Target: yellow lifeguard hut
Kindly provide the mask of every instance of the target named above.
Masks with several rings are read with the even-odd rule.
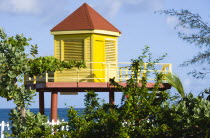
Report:
[[[25,77],[25,83],[26,87],[36,89],[37,92],[39,92],[39,105],[40,113],[44,115],[44,92],[51,92],[51,119],[57,120],[58,93],[69,94],[73,94],[76,92],[83,92],[92,90],[96,92],[109,92],[109,103],[114,104],[114,92],[120,92],[120,90],[113,86],[109,85],[109,78],[115,77],[115,80],[119,82],[121,86],[126,86],[126,80],[128,80],[133,73],[129,70],[131,64],[127,62],[118,62],[118,38],[122,33],[110,23],[87,4],[85,3],[75,11],[52,29],[51,30],[51,34],[54,35],[54,56],[58,59],[62,61],[76,60],[79,61],[84,60],[88,68],[82,69],[67,69],[61,72],[57,71],[50,75],[47,73],[41,76],[34,76],[33,78]],[[158,66],[157,71],[167,74],[167,73],[171,73],[171,64],[161,63],[157,63],[154,65]],[[159,90],[164,90],[169,89],[172,87],[167,83],[163,83],[159,86]],[[139,73],[139,80],[141,80],[141,75],[145,74],[148,63],[144,63],[144,68],[146,69]],[[148,82],[146,87],[149,89],[153,89],[154,83],[152,82]],[[151,81],[155,79],[153,78]]]
[[[118,60],[117,51],[117,45],[118,37],[120,36],[121,32],[110,23],[93,9],[89,5],[85,3],[51,30],[51,34],[54,35],[54,56],[59,59],[64,61],[75,60],[84,60],[88,67],[84,70],[79,72],[75,69],[67,70],[60,72],[55,72],[54,76],[55,78],[54,82],[76,82],[74,81],[83,82],[107,82],[107,79],[111,77],[115,77],[117,72],[117,58]]]

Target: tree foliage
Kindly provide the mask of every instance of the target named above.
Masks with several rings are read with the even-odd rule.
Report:
[[[52,57],[36,57],[37,52],[37,45],[31,46],[30,54],[25,54],[25,47],[29,46],[28,39],[21,35],[17,35],[14,37],[8,37],[1,29],[0,38],[0,64],[3,68],[0,68],[0,96],[5,98],[8,100],[13,100],[17,107],[11,111],[10,118],[13,124],[12,130],[12,134],[8,134],[9,137],[73,137],[77,138],[96,137],[117,137],[121,138],[136,137],[184,137],[189,136],[196,137],[200,136],[205,137],[210,137],[210,109],[209,111],[210,102],[199,97],[195,97],[191,94],[187,95],[181,100],[177,100],[176,96],[171,95],[169,91],[158,91],[158,87],[162,82],[163,74],[155,71],[154,74],[156,77],[155,86],[153,90],[148,90],[146,87],[150,70],[155,70],[154,63],[157,63],[163,59],[165,55],[155,60],[153,60],[148,46],[144,49],[142,55],[132,61],[130,70],[132,71],[133,75],[126,83],[128,84],[124,88],[112,79],[109,82],[123,92],[122,101],[121,106],[111,105],[98,101],[100,100],[95,92],[88,92],[85,97],[85,108],[83,114],[79,114],[72,106],[68,112],[68,122],[55,127],[57,128],[68,125],[70,129],[63,131],[58,131],[52,136],[52,128],[46,124],[46,117],[40,114],[35,114],[27,110],[28,106],[32,101],[35,91],[29,89],[25,89],[25,86],[21,84],[23,76],[27,75],[31,76],[35,75],[39,75],[44,72],[48,72],[58,70],[62,71],[63,68],[84,67],[84,63],[74,61],[62,62]],[[140,86],[138,77],[146,62],[148,63],[147,70],[140,81],[141,85]],[[30,55],[34,58],[27,58]]]
[[[171,107],[166,110],[162,112],[164,113],[160,116],[159,121],[160,123],[164,124],[168,131],[167,132],[169,136],[178,137],[189,137],[187,136],[196,137],[209,137],[210,135],[210,126],[209,128],[210,122],[210,109],[209,111],[210,102],[207,100],[203,99],[200,97],[194,97],[192,93],[187,94],[184,99],[179,101],[179,103],[167,107]]]
[[[185,137],[189,136],[196,137],[202,136],[203,137],[210,137],[210,131],[209,127],[210,123],[210,112],[209,108],[210,102],[199,97],[194,97],[191,93],[180,100],[175,96],[171,95],[168,91],[158,91],[159,84],[162,83],[163,74],[155,72],[156,76],[155,86],[153,90],[148,90],[146,87],[149,70],[154,69],[154,64],[161,60],[163,57],[153,61],[147,47],[143,50],[143,54],[136,59],[132,60],[131,68],[130,69],[134,75],[127,81],[127,84],[124,88],[112,79],[110,81],[112,85],[123,91],[122,102],[120,106],[112,105],[101,102],[96,93],[92,92],[88,92],[85,97],[85,108],[83,114],[80,114],[71,106],[68,112],[68,121],[65,125],[69,126],[69,130],[59,131],[53,137],[63,137],[63,136],[79,138],[84,138],[88,137],[93,138],[97,137],[104,138],[124,138],[155,137]],[[142,85],[139,85],[138,75],[144,67],[145,59],[147,58],[150,64],[147,71],[141,81]]]
[[[31,77],[35,75],[35,76],[44,74],[42,73],[49,72],[62,71],[64,68],[69,69],[74,68],[72,67],[83,68],[85,67],[85,65],[84,61],[74,61],[76,60],[70,61],[61,61],[56,58],[52,56],[46,56],[44,57],[38,57],[34,59],[30,59],[28,62],[29,72],[26,72],[26,76],[27,75]]]
[[[29,42],[32,39],[27,39],[22,35],[18,35],[10,37],[9,38],[3,30],[4,29],[0,29],[0,67],[1,65],[0,72],[0,96],[5,98],[8,100],[14,99],[16,94],[21,92],[17,92],[21,90],[17,83],[22,83],[23,81],[23,76],[26,75],[30,76],[37,75],[42,75],[42,73],[49,72],[53,72],[57,70],[61,71],[65,68],[69,69],[75,67],[81,68],[86,66],[85,65],[83,61],[60,61],[54,57],[50,56],[40,57],[35,57],[38,53],[36,45],[30,45]],[[30,52],[30,54],[26,54],[25,48],[30,46],[31,47]],[[29,56],[31,56],[34,58],[29,58]]]
[[[183,99],[185,97],[185,93],[182,83],[180,79],[177,75],[173,74],[169,74],[165,75],[165,78],[169,84],[173,86],[180,94],[182,97]]]
[[[39,137],[48,136],[52,134],[52,129],[54,128],[45,122],[47,122],[47,117],[38,113],[36,114],[29,111],[31,110],[27,110],[26,113],[26,115],[24,119],[25,120],[24,125],[20,117],[22,113],[15,109],[13,109],[12,111],[11,109],[10,117],[11,115],[10,120],[14,121],[13,122],[12,127],[12,134],[7,134],[7,137],[19,137],[24,138],[29,137],[34,138]]]
[[[171,16],[177,17],[178,19],[178,23],[175,28],[180,27],[181,27],[188,30],[190,32],[178,32],[179,37],[183,40],[200,48],[201,50],[200,52],[191,59],[187,61],[183,62],[184,63],[180,66],[187,66],[191,64],[197,64],[195,63],[201,64],[204,66],[203,67],[200,71],[196,70],[194,70],[188,74],[192,74],[194,77],[199,78],[204,78],[210,71],[209,65],[210,63],[210,28],[209,23],[204,21],[200,15],[198,14],[193,13],[187,10],[183,10],[179,11],[172,9],[170,10],[166,10],[160,11],[160,13],[165,14]]]
[[[30,45],[28,41],[32,40],[27,38],[22,35],[17,35],[10,37],[5,33],[3,29],[0,29],[0,67],[1,65],[0,72],[0,96],[8,100],[12,100],[16,104],[16,108],[11,111],[11,116],[10,120],[12,121],[13,125],[12,130],[14,134],[10,136],[24,137],[29,136],[34,136],[38,137],[42,134],[44,130],[49,135],[49,129],[51,133],[51,131],[48,126],[43,124],[46,120],[45,116],[38,114],[34,114],[27,110],[28,107],[31,103],[35,94],[35,91],[30,89],[26,89],[23,83],[23,79],[24,75],[31,76],[36,75],[40,75],[45,72],[60,70],[61,72],[65,68],[69,69],[73,67],[79,67],[77,68],[85,67],[84,61],[71,61],[63,62],[65,61],[60,61],[54,57],[48,56],[50,57],[35,57],[38,53],[37,49],[37,45]],[[30,52],[28,55],[26,52],[26,47],[30,47]]]

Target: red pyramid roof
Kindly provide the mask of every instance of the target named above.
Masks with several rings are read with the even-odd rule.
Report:
[[[52,29],[50,30],[53,31],[64,31],[81,30],[95,30],[95,29],[99,30],[103,30],[117,32],[122,33],[110,23],[103,17],[97,12],[87,4],[85,3],[81,6],[75,11],[66,18]]]

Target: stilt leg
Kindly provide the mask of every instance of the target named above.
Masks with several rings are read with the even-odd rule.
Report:
[[[58,111],[57,112],[58,98],[58,92],[51,92],[51,120],[54,120],[56,123],[57,119]]]
[[[44,108],[44,92],[39,92],[39,111],[43,116],[45,112],[44,110],[45,106]]]
[[[109,104],[114,104],[114,92],[115,91],[111,90],[109,92]]]

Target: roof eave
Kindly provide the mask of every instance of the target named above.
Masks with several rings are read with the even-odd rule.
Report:
[[[51,35],[59,35],[74,34],[102,34],[106,35],[117,36],[117,37],[121,36],[121,33],[120,32],[116,32],[104,30],[73,30],[69,31],[51,31]]]

